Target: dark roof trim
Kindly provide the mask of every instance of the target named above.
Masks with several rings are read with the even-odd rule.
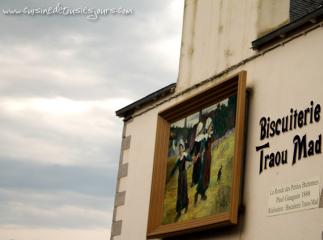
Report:
[[[116,111],[116,115],[119,117],[123,117],[126,119],[130,117],[134,112],[135,110],[140,108],[147,104],[157,100],[169,94],[174,92],[176,85],[176,83],[173,83],[161,89],[150,94],[143,98],[138,100],[127,106],[121,109]]]
[[[259,50],[267,46],[267,45],[275,43],[282,39],[289,37],[295,33],[308,27],[310,27],[317,23],[318,21],[323,19],[323,7],[321,7],[316,10],[294,21],[263,36],[259,38],[252,42],[252,48],[256,50]]]

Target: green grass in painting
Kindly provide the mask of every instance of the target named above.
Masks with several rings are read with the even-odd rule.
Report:
[[[178,221],[179,222],[212,215],[225,212],[229,210],[232,181],[232,169],[234,149],[234,131],[230,131],[222,138],[217,141],[214,145],[213,143],[211,169],[211,178],[209,187],[206,193],[208,199],[204,200],[199,199],[195,208],[194,203],[194,197],[196,190],[196,185],[192,189],[190,186],[193,166],[191,164],[187,169],[188,191],[189,201],[189,205],[187,213],[182,212],[182,214]],[[174,174],[166,186],[165,193],[162,225],[163,224],[175,223],[174,222],[176,215],[177,182],[177,174]],[[168,160],[167,169],[167,176],[168,176],[176,160],[176,156]],[[222,175],[219,184],[217,181],[217,174],[222,163]]]

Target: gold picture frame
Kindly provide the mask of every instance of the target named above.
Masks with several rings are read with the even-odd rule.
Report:
[[[147,232],[147,238],[154,238],[167,237],[226,225],[237,224],[238,220],[238,209],[240,201],[240,184],[243,153],[246,87],[246,72],[242,71],[228,79],[173,106],[164,110],[158,114],[154,162]]]

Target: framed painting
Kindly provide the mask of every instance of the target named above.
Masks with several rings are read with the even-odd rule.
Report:
[[[238,218],[238,210],[240,198],[240,189],[241,167],[243,155],[246,84],[246,72],[242,71],[226,80],[195,95],[163,111],[158,114],[155,151],[147,234],[147,238],[167,237],[215,227],[233,224],[237,224]]]

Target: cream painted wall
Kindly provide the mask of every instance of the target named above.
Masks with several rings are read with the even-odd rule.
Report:
[[[122,221],[122,232],[121,239],[145,239],[148,213],[152,173],[156,127],[157,121],[157,114],[156,109],[135,119],[131,122],[127,124],[126,131],[126,136],[131,135],[131,142],[128,154],[128,163],[129,165],[128,170],[127,183],[126,196],[123,214],[121,217]]]
[[[239,62],[255,53],[251,48],[251,42],[260,36],[288,22],[289,16],[289,0],[247,0],[243,1],[237,0],[205,0],[201,1],[195,0],[185,0],[185,6],[183,30],[178,82],[176,91],[180,91],[212,76]]]
[[[260,132],[259,121],[262,116],[269,116],[273,119],[287,115],[291,108],[302,109],[309,106],[311,100],[323,106],[322,84],[323,80],[322,68],[323,56],[323,28],[319,28],[304,36],[300,37],[257,58],[229,74],[233,74],[241,70],[247,70],[247,86],[253,91],[250,97],[245,168],[244,189],[243,202],[245,206],[245,213],[241,216],[239,225],[234,229],[213,231],[207,235],[203,234],[193,235],[191,239],[206,239],[227,240],[231,239],[242,240],[270,240],[274,239],[313,240],[321,239],[323,228],[323,208],[319,208],[271,217],[266,216],[269,189],[273,186],[290,183],[314,176],[319,176],[323,182],[323,154],[318,155],[302,160],[293,166],[291,164],[291,155],[287,165],[268,170],[259,175],[259,153],[254,149],[267,141],[260,141]],[[122,232],[120,239],[126,240],[135,239],[146,239],[146,234],[155,142],[156,122],[158,112],[180,100],[177,98],[135,118],[127,126],[126,135],[131,135],[131,146],[127,155],[129,166],[126,189],[126,202],[119,217],[123,220]],[[288,148],[290,156],[292,153],[292,139],[295,134],[307,134],[308,138],[317,138],[318,134],[323,134],[323,118],[319,123],[313,124],[276,137],[270,140],[270,151],[276,151]],[[218,66],[223,64],[213,56],[216,48],[214,45],[214,52],[209,54],[203,61],[205,68],[199,69],[202,64],[197,64],[197,57],[192,64],[192,81],[204,80],[207,75],[211,73],[212,65],[218,71],[215,62],[219,61]],[[239,45],[232,40],[227,46],[232,46],[237,51],[241,51],[235,58],[253,53],[251,50],[239,50]],[[206,32],[197,32],[201,35],[199,44]],[[184,98],[195,92],[191,92],[180,98]],[[224,50],[225,43],[223,42],[220,49]],[[198,10],[196,16],[203,13]],[[182,89],[185,82],[180,82]],[[187,66],[182,64],[182,68]]]
[[[267,205],[269,189],[273,186],[290,183],[318,175],[323,180],[323,158],[322,154],[302,160],[293,166],[291,164],[291,155],[289,159],[289,163],[276,169],[271,169],[259,175],[259,154],[255,150],[255,146],[265,143],[267,141],[260,141],[260,132],[259,121],[262,116],[269,116],[273,119],[287,115],[291,108],[302,110],[309,106],[311,100],[323,106],[321,65],[323,48],[321,44],[323,37],[322,27],[309,34],[271,52],[247,65],[248,77],[248,86],[254,90],[250,100],[249,125],[247,149],[245,187],[246,188],[244,201],[247,209],[245,220],[246,228],[242,239],[321,239],[323,216],[322,208],[268,218],[264,212]],[[293,151],[292,139],[295,134],[302,135],[306,133],[309,139],[316,139],[323,131],[323,120],[318,123],[276,137],[270,141],[270,151],[277,151],[288,147],[290,156]]]
[[[290,0],[259,0],[257,3],[257,23],[256,27],[257,31],[257,35],[258,37],[263,35],[274,30],[276,28],[283,25],[288,23],[289,21],[289,12]]]
[[[322,48],[323,29],[319,28],[313,32],[271,52],[251,63],[247,66],[248,76],[248,86],[253,89],[253,94],[250,100],[249,130],[248,135],[245,187],[245,202],[247,206],[246,223],[248,227],[243,239],[298,239],[321,239],[323,216],[322,208],[318,209],[273,217],[267,217],[264,212],[268,199],[267,195],[270,187],[302,180],[314,176],[319,176],[323,181],[323,158],[322,154],[303,160],[293,166],[289,163],[276,169],[271,169],[259,175],[259,154],[255,150],[255,146],[266,142],[259,140],[259,119],[263,116],[269,116],[273,119],[287,115],[291,108],[302,110],[309,106],[311,100],[323,106],[322,83],[323,77],[321,68],[323,47]],[[306,133],[309,139],[316,139],[323,131],[323,121],[276,137],[270,141],[272,151],[287,148],[291,156],[293,150],[292,139],[295,134],[302,135]],[[265,232],[264,236],[260,236]]]

